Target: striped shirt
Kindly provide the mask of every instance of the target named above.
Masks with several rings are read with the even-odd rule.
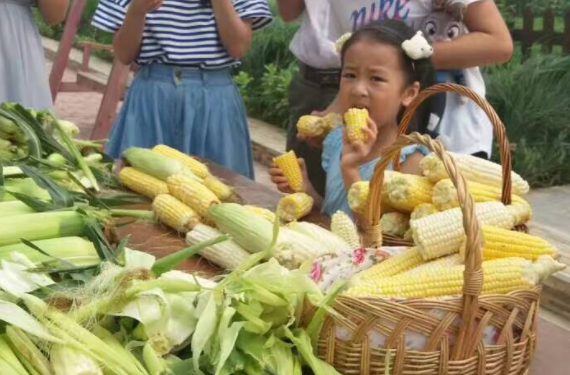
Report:
[[[223,45],[218,33],[213,9],[209,1],[203,0],[165,0],[160,8],[147,14],[142,41],[137,61],[139,65],[155,63],[183,66],[199,66],[203,68],[217,68],[238,65],[239,61],[232,58]],[[92,22],[94,26],[103,30],[114,33],[118,31],[124,20],[131,0],[100,0]],[[272,16],[266,0],[231,0],[237,13],[242,19],[250,21],[253,30],[259,29],[271,22]]]

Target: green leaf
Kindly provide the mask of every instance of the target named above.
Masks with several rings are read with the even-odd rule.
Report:
[[[23,309],[15,304],[4,301],[0,301],[0,320],[4,321],[27,332],[39,338],[56,343],[62,342],[60,340],[50,334],[46,327],[39,322],[27,312]]]
[[[17,166],[28,176],[40,187],[48,191],[49,194],[53,203],[53,209],[71,207],[75,204],[72,195],[65,189],[60,186],[51,178],[37,169],[26,165],[21,164]]]
[[[196,330],[193,335],[192,340],[192,357],[194,369],[198,374],[203,375],[203,373],[200,369],[199,363],[200,357],[202,353],[211,340],[216,331],[216,327],[218,323],[218,305],[217,305],[215,292],[209,292],[211,293],[205,309],[202,313],[196,327]]]
[[[312,369],[315,375],[343,375],[338,372],[332,366],[316,357],[314,350],[311,344],[310,338],[306,332],[306,331],[299,329],[292,331],[286,328],[285,332],[287,337],[293,343],[306,364]]]
[[[230,323],[236,311],[230,307],[226,307],[223,313],[218,331],[218,339],[220,350],[220,357],[217,362],[215,375],[222,375],[222,370],[225,366],[230,354],[234,351],[237,338],[245,323],[243,322],[236,322]]]

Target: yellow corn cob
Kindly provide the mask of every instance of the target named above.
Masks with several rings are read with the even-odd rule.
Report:
[[[153,202],[153,209],[159,220],[165,224],[181,233],[186,233],[199,223],[199,218],[197,213],[192,209],[174,197],[168,194],[161,194],[156,196]]]
[[[360,248],[361,244],[357,228],[349,216],[342,211],[337,211],[331,218],[331,230],[333,233],[341,238],[350,245],[353,249]]]
[[[388,234],[400,237],[403,237],[406,232],[409,228],[410,216],[405,214],[397,212],[392,212],[383,214],[381,218],[381,228],[383,234]]]
[[[414,268],[425,263],[422,258],[417,248],[413,247],[405,250],[397,255],[392,256],[385,260],[359,273],[350,279],[350,285],[356,287],[354,286],[371,283],[376,280],[393,276]]]
[[[351,186],[348,192],[347,196],[349,205],[352,211],[359,213],[364,213],[369,193],[369,181],[358,181]]]
[[[421,219],[422,218],[430,215],[439,212],[438,210],[433,204],[429,203],[424,203],[417,205],[414,209],[411,214],[411,220]]]
[[[123,167],[119,174],[119,180],[123,185],[136,192],[149,198],[153,199],[158,195],[168,193],[168,187],[165,182],[139,171],[132,167]]]
[[[443,271],[447,268],[463,264],[463,258],[458,254],[452,254],[420,265],[397,275],[406,275],[408,276],[417,274],[428,269],[435,269],[439,268],[443,270]]]
[[[343,47],[346,42],[352,35],[352,33],[345,33],[335,42],[335,46],[336,50],[339,54],[342,52]]]
[[[502,167],[496,163],[466,154],[459,154],[448,152],[455,161],[461,173],[467,180],[502,189]],[[424,175],[431,181],[435,183],[443,179],[449,178],[442,162],[436,155],[432,153],[423,158],[419,165]],[[521,196],[529,192],[529,185],[521,176],[514,172],[511,172],[512,186],[512,193]]]
[[[208,223],[212,222],[209,210],[211,206],[220,202],[216,195],[202,184],[189,177],[181,175],[173,175],[167,179],[168,188],[171,195],[172,195],[184,203],[197,212],[200,217]]]
[[[310,213],[313,207],[314,201],[312,197],[305,193],[296,193],[288,195],[281,198],[279,202],[277,211],[281,219],[288,222],[294,221],[306,216]]]
[[[294,151],[292,150],[284,154],[275,158],[274,159],[275,164],[281,169],[285,177],[287,178],[289,185],[293,191],[297,192],[301,192],[303,189],[303,178],[302,174],[297,157]]]
[[[235,196],[233,191],[230,187],[214,176],[211,175],[204,178],[204,185],[218,197],[221,201],[228,202],[234,200]]]
[[[232,270],[236,269],[248,258],[250,254],[231,239],[223,242],[210,246],[200,251],[200,255],[202,256],[211,262],[225,269]],[[187,245],[195,245],[218,237],[222,235],[222,233],[215,229],[205,225],[198,224],[193,230],[187,233],[186,238]]]
[[[415,175],[396,173],[385,186],[389,202],[390,205],[398,210],[405,212],[412,212],[417,205],[424,203],[431,203],[433,188],[433,184],[427,178]]]
[[[531,219],[532,215],[532,210],[530,204],[526,203],[514,203],[507,206],[508,210],[513,217],[515,222],[515,225],[519,225],[527,223]]]
[[[248,209],[251,212],[263,217],[272,223],[275,222],[276,217],[275,213],[270,210],[265,208],[252,205],[245,205],[244,207]]]
[[[156,145],[152,150],[152,151],[177,160],[181,162],[191,169],[193,173],[202,179],[210,175],[209,169],[205,164],[186,154],[177,150],[166,145]]]
[[[362,296],[373,295],[388,298],[394,297],[423,298],[460,295],[462,291],[464,274],[464,266],[460,265],[447,268],[428,268],[413,275],[400,275],[381,279],[367,280],[352,287],[346,294],[353,296]],[[530,289],[552,274],[565,268],[564,264],[557,262],[549,256],[542,256],[535,264],[522,258],[506,258],[483,262],[483,280],[482,294],[504,294],[517,289]]]
[[[444,179],[435,184],[433,191],[432,201],[438,210],[446,210],[459,206],[457,191],[455,187],[450,179]],[[501,201],[502,189],[491,185],[482,184],[474,181],[468,181],[469,190],[475,201],[476,202]],[[517,195],[512,195],[512,202],[515,203],[528,204],[524,199]]]
[[[463,225],[462,213],[458,207],[453,209],[444,211],[430,215],[421,219],[413,220],[410,223],[413,233],[413,238],[423,259],[427,261],[458,252],[463,240],[465,236]],[[476,215],[481,225],[491,225],[507,229],[514,227],[516,223],[513,216],[508,208],[499,202],[485,202],[475,204]]]
[[[308,137],[318,137],[324,134],[326,129],[321,117],[316,116],[312,115],[305,115],[300,118],[297,124],[297,128],[298,134]]]
[[[352,185],[347,194],[348,203],[352,211],[363,214],[366,206],[369,193],[369,181],[358,181]],[[387,186],[393,177],[399,174],[398,172],[386,171],[384,176],[382,200],[382,212],[389,212],[395,210],[391,206],[387,194],[385,191]]]
[[[547,241],[539,237],[515,231],[489,226],[482,226],[482,232],[484,241],[483,252],[483,259],[488,260],[500,258],[515,257],[519,257],[535,261],[540,255],[547,255],[554,256],[557,252]],[[464,259],[465,255],[465,244],[463,244],[460,249],[461,258]]]
[[[369,115],[367,109],[362,109],[352,108],[347,111],[344,116],[347,132],[348,139],[351,143],[360,142],[366,141],[367,136],[363,129],[369,126],[367,120]]]
[[[325,129],[325,134],[327,134],[331,131],[340,126],[343,124],[343,119],[341,115],[337,113],[332,112],[327,114],[322,118],[322,122]]]

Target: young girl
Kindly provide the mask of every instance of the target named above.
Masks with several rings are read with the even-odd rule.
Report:
[[[265,0],[101,0],[92,23],[101,29],[116,33],[113,45],[116,57],[127,65],[134,61],[141,66],[110,135],[106,151],[117,159],[123,150],[131,146],[151,147],[157,144],[167,144],[184,152],[206,158],[253,179],[253,168],[249,129],[242,100],[231,78],[230,69],[237,65],[249,47],[252,31],[262,27],[271,21],[271,13]]]
[[[43,49],[39,32],[32,13],[32,7],[37,6],[45,22],[51,25],[63,22],[70,0],[0,0],[0,102],[17,102],[26,107],[38,109],[52,109],[53,103],[49,86]]]
[[[350,108],[366,108],[370,115],[366,142],[353,144],[348,142],[344,126],[337,128],[326,137],[323,143],[322,164],[326,174],[326,191],[324,199],[316,193],[309,181],[303,159],[299,160],[304,175],[305,191],[314,197],[324,213],[331,215],[340,209],[351,215],[347,199],[347,191],[353,183],[362,180],[370,180],[375,166],[383,150],[394,142],[397,137],[398,124],[405,107],[409,105],[422,89],[432,84],[434,80],[434,70],[429,58],[412,59],[402,47],[403,42],[414,37],[414,32],[401,21],[385,20],[367,25],[355,32],[344,44],[341,55],[342,66],[339,96],[342,102],[348,105],[343,112]],[[401,172],[420,174],[418,163],[428,150],[418,146],[408,146],[401,151]],[[279,167],[273,166],[270,170],[272,180],[282,192],[290,193],[291,190]],[[425,108],[419,116],[425,117]]]

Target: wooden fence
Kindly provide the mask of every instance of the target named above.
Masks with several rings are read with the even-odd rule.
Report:
[[[528,7],[523,13],[523,22],[522,29],[515,29],[513,25],[510,28],[514,40],[520,42],[522,51],[523,59],[527,58],[531,55],[531,51],[533,44],[538,44],[542,45],[543,51],[548,53],[552,51],[552,46],[561,46],[564,54],[570,54],[570,10],[565,12],[564,16],[557,16],[563,19],[564,26],[564,30],[560,32],[555,31],[555,24],[556,16],[553,10],[546,10],[541,14],[536,14]],[[543,17],[543,25],[542,30],[534,30],[535,17]]]

